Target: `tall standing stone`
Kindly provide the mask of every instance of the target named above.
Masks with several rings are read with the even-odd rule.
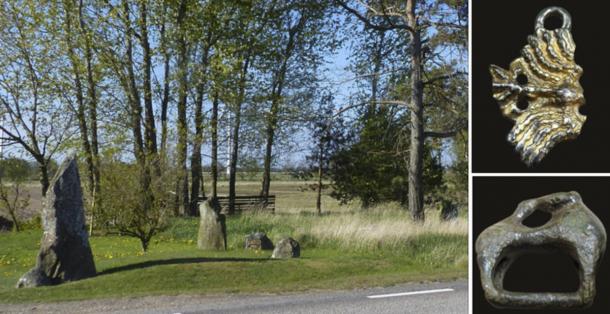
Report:
[[[95,276],[96,270],[86,228],[82,194],[77,164],[74,156],[66,159],[51,182],[44,203],[42,218],[44,232],[41,242],[41,246],[35,267],[24,275],[17,283],[17,288],[59,284],[68,281],[73,281]]]
[[[197,245],[200,249],[209,250],[226,250],[226,228],[225,215],[220,214],[220,206],[215,198],[210,198],[200,204],[199,208],[200,212],[200,222]]]

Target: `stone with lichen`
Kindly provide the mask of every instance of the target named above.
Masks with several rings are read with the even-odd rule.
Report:
[[[220,207],[217,200],[212,198],[201,203],[199,207],[200,215],[200,222],[197,245],[200,249],[209,250],[226,250],[226,230],[225,215],[220,214]]]
[[[69,281],[73,281],[95,276],[96,270],[85,224],[85,219],[81,186],[76,159],[72,156],[64,161],[51,183],[44,202],[42,215],[43,229],[44,233],[41,242],[41,247],[37,259],[36,266],[21,277],[17,284],[18,288],[60,284]]]
[[[279,241],[276,246],[271,257],[275,259],[296,258],[300,257],[300,247],[299,243],[295,240],[289,237],[290,238],[285,238]]]

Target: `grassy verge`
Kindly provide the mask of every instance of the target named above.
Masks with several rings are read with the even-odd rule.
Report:
[[[113,236],[93,237],[91,242],[99,275],[93,278],[52,287],[25,289],[13,289],[20,276],[34,265],[41,235],[40,229],[0,235],[0,303],[12,303],[152,295],[244,293],[274,293],[315,289],[344,289],[380,285],[387,285],[410,281],[450,279],[467,276],[467,224],[463,218],[447,223],[431,219],[424,225],[411,224],[403,211],[390,210],[333,214],[320,217],[309,214],[246,214],[228,219],[229,250],[225,252],[200,251],[196,247],[197,219],[175,219],[167,231],[155,238],[148,253],[142,255],[137,239]],[[244,235],[254,231],[264,231],[275,241],[286,234],[294,237],[302,244],[302,258],[289,260],[270,260],[271,251],[246,251],[242,248]]]

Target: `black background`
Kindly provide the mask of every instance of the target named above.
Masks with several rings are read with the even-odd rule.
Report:
[[[605,1],[545,1],[539,0],[517,1],[505,1],[472,0],[472,144],[473,172],[610,172],[610,80],[608,76],[610,72],[610,52],[608,48],[607,23],[610,19]],[[534,34],[535,19],[540,10],[549,6],[562,6],[572,15],[572,33],[576,46],[575,59],[584,71],[580,82],[583,87],[586,103],[580,111],[588,117],[578,139],[557,144],[540,163],[528,169],[506,138],[514,122],[501,115],[498,103],[493,99],[491,89],[491,78],[488,68],[491,63],[507,69],[514,58],[520,57],[520,52],[526,43],[527,36]]]
[[[521,201],[557,192],[574,191],[579,192],[584,202],[599,218],[607,227],[610,223],[610,177],[474,177],[473,182],[473,210],[475,214],[473,218],[473,241],[475,241],[481,232],[489,226],[511,215]],[[578,278],[571,261],[566,255],[555,254],[553,255],[536,255],[524,256],[516,261],[506,274],[505,287],[513,286],[521,289],[508,289],[514,291],[535,292],[565,289],[564,292],[576,291]],[[610,254],[607,253],[597,274],[597,293],[595,301],[592,307],[586,310],[560,311],[559,313],[609,313],[610,305],[610,260]],[[474,314],[501,313],[558,313],[557,311],[500,310],[493,307],[485,300],[481,286],[478,266],[475,253],[472,266],[473,278],[473,310]]]

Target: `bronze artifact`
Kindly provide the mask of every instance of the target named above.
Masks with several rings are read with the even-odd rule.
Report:
[[[524,201],[520,203],[514,213],[505,219],[489,227],[480,234],[475,245],[482,286],[487,300],[494,306],[500,308],[531,309],[554,309],[581,308],[589,306],[593,303],[596,292],[596,273],[604,254],[606,245],[606,234],[604,226],[592,211],[588,209],[577,192],[562,192]],[[545,252],[558,250],[567,253],[575,263],[579,279],[579,289],[574,292],[538,292],[534,293],[509,291],[505,290],[503,282],[506,272],[514,261],[524,254],[535,251]],[[524,220],[537,210],[551,214],[551,218],[546,224],[536,227],[529,227],[523,224]]]
[[[579,108],[585,101],[579,80],[582,74],[582,68],[574,61],[575,44],[570,33],[571,25],[571,16],[565,9],[558,7],[550,7],[541,11],[536,18],[535,35],[528,36],[528,43],[521,51],[521,56],[511,63],[508,71],[495,65],[489,66],[493,82],[493,96],[500,105],[503,115],[516,122],[507,138],[515,146],[523,161],[529,166],[542,160],[552,147],[558,143],[578,136],[587,117],[579,113]],[[547,17],[557,15],[562,18],[563,24],[559,29],[550,30],[545,28],[544,23]],[[520,108],[520,103],[526,101],[528,108]]]

